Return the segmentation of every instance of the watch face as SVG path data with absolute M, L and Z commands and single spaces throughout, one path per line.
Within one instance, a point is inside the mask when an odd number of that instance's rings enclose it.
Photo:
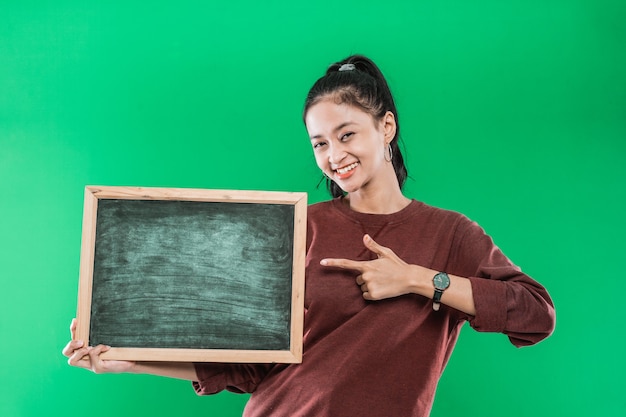
M 445 290 L 450 285 L 450 281 L 448 275 L 445 273 L 441 272 L 437 274 L 436 274 L 434 278 L 433 279 L 433 283 L 436 289 L 443 290 Z

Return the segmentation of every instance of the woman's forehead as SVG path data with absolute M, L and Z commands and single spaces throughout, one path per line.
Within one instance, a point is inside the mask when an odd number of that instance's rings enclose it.
M 338 103 L 334 100 L 329 98 L 321 101 L 310 107 L 305 118 L 305 122 L 309 130 L 315 128 L 324 130 L 335 127 L 340 124 L 344 124 L 349 122 L 355 124 L 359 124 L 367 122 L 373 119 L 369 114 L 358 107 L 347 103 Z

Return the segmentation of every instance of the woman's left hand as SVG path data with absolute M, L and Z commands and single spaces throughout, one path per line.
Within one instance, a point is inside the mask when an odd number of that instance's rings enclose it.
M 414 265 L 409 265 L 401 259 L 390 249 L 380 245 L 373 240 L 367 233 L 363 238 L 364 246 L 377 255 L 378 259 L 366 261 L 357 261 L 345 259 L 324 259 L 320 262 L 322 266 L 334 267 L 358 271 L 359 273 L 355 281 L 360 287 L 363 293 L 363 297 L 368 300 L 379 300 L 398 296 L 412 292 L 413 283 L 411 279 L 415 279 Z

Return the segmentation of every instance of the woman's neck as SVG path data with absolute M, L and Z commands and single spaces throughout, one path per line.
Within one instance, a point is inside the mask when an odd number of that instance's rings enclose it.
M 387 189 L 371 190 L 360 190 L 356 192 L 350 193 L 345 197 L 345 200 L 352 210 L 363 213 L 376 214 L 390 214 L 395 213 L 403 209 L 409 204 L 411 200 L 404 196 L 398 186 Z

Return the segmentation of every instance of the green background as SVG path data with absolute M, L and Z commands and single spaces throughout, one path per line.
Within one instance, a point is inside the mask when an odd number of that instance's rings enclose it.
M 327 199 L 325 191 L 316 189 L 319 177 L 300 115 L 306 91 L 330 63 L 354 52 L 371 56 L 383 69 L 396 96 L 410 175 L 405 194 L 434 205 L 462 212 L 481 224 L 507 255 L 548 288 L 557 306 L 557 328 L 552 337 L 532 348 L 515 349 L 502 334 L 480 334 L 466 327 L 439 386 L 432 416 L 621 416 L 626 414 L 623 303 L 626 220 L 626 7 L 623 1 L 592 0 L 456 1 L 247 1 L 91 2 L 3 0 L 0 4 L 0 248 L 1 316 L 0 416 L 38 416 L 62 413 L 101 416 L 240 415 L 247 397 L 228 393 L 197 398 L 187 382 L 137 375 L 98 375 L 68 366 L 60 351 L 69 338 L 68 327 L 76 307 L 83 193 L 84 185 L 121 185 L 307 191 L 311 202 Z

